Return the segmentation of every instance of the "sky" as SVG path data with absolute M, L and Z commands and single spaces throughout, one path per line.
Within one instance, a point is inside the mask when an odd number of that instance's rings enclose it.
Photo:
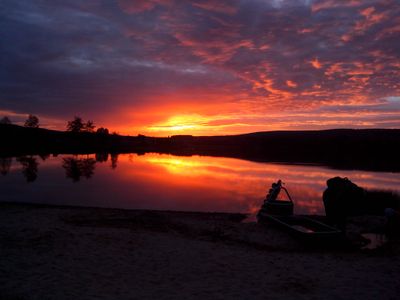
M 333 128 L 400 128 L 400 0 L 195 0 L 191 1 L 165 0 L 0 0 L 0 118 L 7 115 L 14 123 L 22 124 L 28 114 L 36 114 L 40 119 L 42 127 L 65 130 L 67 121 L 77 116 L 119 133 L 133 135 L 167 136 L 176 134 L 215 135 L 275 130 L 313 130 Z

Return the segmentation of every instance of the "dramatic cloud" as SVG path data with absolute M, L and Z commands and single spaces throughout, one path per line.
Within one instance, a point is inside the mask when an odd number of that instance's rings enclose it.
M 76 115 L 95 120 L 99 124 L 124 133 L 162 135 L 182 133 L 203 134 L 219 134 L 281 129 L 313 129 L 343 127 L 400 127 L 400 4 L 398 0 L 333 1 L 329 0 L 248 0 L 195 0 L 191 1 L 153 0 L 148 1 L 120 0 L 61 1 L 57 0 L 2 0 L 0 4 L 0 63 L 0 112 L 16 122 L 22 122 L 22 116 L 31 112 L 40 116 L 48 127 L 62 129 L 66 121 Z

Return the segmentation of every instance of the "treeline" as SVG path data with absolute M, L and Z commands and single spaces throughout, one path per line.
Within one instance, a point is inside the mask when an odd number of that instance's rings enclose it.
M 87 132 L 92 133 L 96 132 L 97 134 L 108 135 L 110 131 L 106 128 L 102 127 L 100 127 L 95 131 L 96 126 L 95 126 L 93 121 L 91 120 L 84 122 L 82 118 L 76 115 L 72 121 L 68 121 L 67 126 L 67 131 L 72 132 L 78 133 L 79 132 Z M 113 132 L 114 136 L 117 133 Z
M 12 156 L 32 154 L 61 153 L 94 153 L 103 152 L 126 153 L 143 153 L 150 152 L 167 153 L 177 155 L 201 155 L 230 157 L 258 161 L 326 165 L 334 168 L 400 172 L 400 129 L 369 129 L 361 130 L 345 129 L 314 131 L 278 131 L 229 136 L 205 136 L 201 137 L 187 136 L 174 136 L 167 138 L 157 138 L 140 135 L 136 137 L 123 136 L 114 134 L 102 134 L 98 131 L 88 131 L 85 126 L 78 125 L 83 130 L 71 130 L 63 132 L 38 128 L 29 128 L 8 124 L 0 124 L 0 156 Z
M 0 124 L 0 156 L 8 155 L 15 156 L 19 155 L 40 154 L 77 153 L 94 153 L 103 151 L 118 152 L 124 149 L 124 151 L 132 148 L 132 144 L 135 140 L 129 137 L 121 136 L 117 134 L 109 134 L 107 129 L 102 129 L 95 131 L 89 131 L 85 129 L 79 130 L 59 131 L 40 128 L 33 128 L 9 124 Z
M 400 129 L 334 129 L 332 130 L 310 131 L 284 131 L 262 132 L 232 136 L 188 137 L 182 136 L 171 137 L 175 151 L 203 155 L 235 157 L 257 161 L 280 162 L 307 164 L 319 164 L 341 169 L 355 169 L 400 172 Z
M 24 124 L 24 127 L 35 128 L 39 128 L 39 119 L 37 116 L 29 114 Z M 11 120 L 8 116 L 4 116 L 4 117 L 0 119 L 0 124 L 3 124 L 8 125 L 12 124 Z
M 83 120 L 80 116 L 75 116 L 72 121 L 67 121 L 66 130 L 70 132 L 87 132 L 91 133 L 95 132 L 99 134 L 108 135 L 110 131 L 106 128 L 100 127 L 95 131 L 96 126 L 95 126 L 93 121 L 89 120 L 85 122 Z M 38 116 L 29 114 L 24 124 L 24 127 L 31 128 L 39 128 L 40 124 Z M 11 125 L 12 123 L 11 119 L 7 116 L 0 119 L 0 125 Z M 116 135 L 116 132 L 112 133 Z

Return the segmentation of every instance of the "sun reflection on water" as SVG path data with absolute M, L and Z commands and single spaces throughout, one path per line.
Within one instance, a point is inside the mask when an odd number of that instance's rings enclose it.
M 264 163 L 221 157 L 191 156 L 179 156 L 151 153 L 146 155 L 130 154 L 115 154 L 61 155 L 44 159 L 37 157 L 38 168 L 34 182 L 29 184 L 24 183 L 22 174 L 28 174 L 18 159 L 14 159 L 9 168 L 10 176 L 1 176 L 0 187 L 3 192 L 0 199 L 13 199 L 17 201 L 94 206 L 192 211 L 210 211 L 256 213 L 259 208 L 272 183 L 282 178 L 295 203 L 295 214 L 324 214 L 322 195 L 328 179 L 336 176 L 347 177 L 359 186 L 399 191 L 400 181 L 400 174 L 394 173 L 335 170 L 319 166 Z

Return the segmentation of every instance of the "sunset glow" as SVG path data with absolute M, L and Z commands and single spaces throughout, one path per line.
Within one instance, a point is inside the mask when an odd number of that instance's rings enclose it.
M 173 133 L 182 131 L 183 132 L 187 132 L 193 130 L 198 130 L 203 126 L 206 119 L 198 115 L 190 115 L 186 116 L 176 116 L 172 117 L 164 123 L 160 123 L 147 128 L 151 131 L 158 132 L 169 132 Z
M 22 124 L 28 113 L 39 115 L 43 127 L 65 130 L 65 123 L 75 115 L 94 120 L 95 124 L 123 134 L 162 136 L 178 134 L 209 135 L 230 134 L 272 130 L 293 130 L 339 128 L 400 128 L 400 6 L 397 0 L 334 1 L 328 0 L 302 0 L 232 1 L 200 0 L 186 1 L 164 0 L 138 1 L 123 0 L 107 1 L 20 1 L 4 0 L 1 5 L 0 15 L 2 22 L 0 54 L 4 58 L 0 75 L 0 117 L 9 116 L 14 123 Z

